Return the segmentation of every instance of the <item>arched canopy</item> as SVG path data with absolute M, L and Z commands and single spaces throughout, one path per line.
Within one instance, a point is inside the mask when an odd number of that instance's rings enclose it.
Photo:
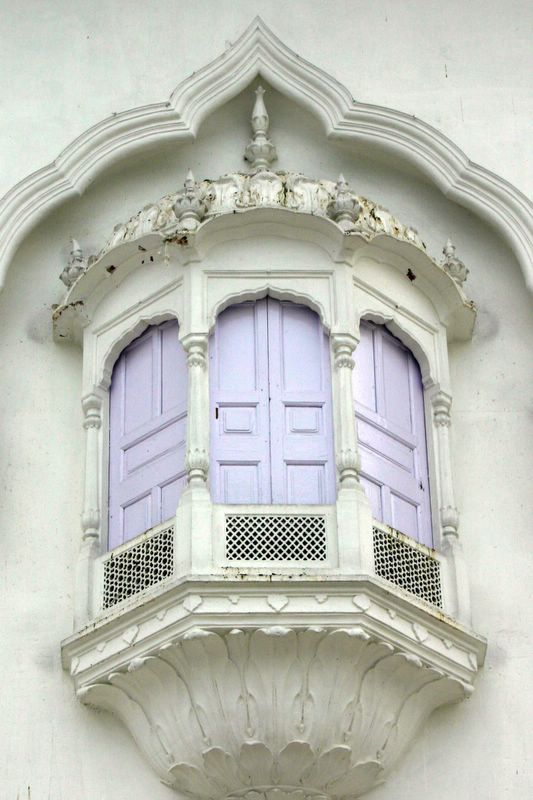
M 381 147 L 414 163 L 449 199 L 472 210 L 496 228 L 508 242 L 521 265 L 527 285 L 533 288 L 533 209 L 528 199 L 509 183 L 470 161 L 461 150 L 437 130 L 413 117 L 394 110 L 356 102 L 347 90 L 331 77 L 287 48 L 260 19 L 256 18 L 245 32 L 225 53 L 181 83 L 171 95 L 170 101 L 134 109 L 116 114 L 86 131 L 62 152 L 55 161 L 13 187 L 0 202 L 0 282 L 4 279 L 11 258 L 23 237 L 50 209 L 71 197 L 81 194 L 98 173 L 133 151 L 165 141 L 185 142 L 194 138 L 203 119 L 215 109 L 236 95 L 260 74 L 274 87 L 307 108 L 321 120 L 327 136 L 350 143 Z

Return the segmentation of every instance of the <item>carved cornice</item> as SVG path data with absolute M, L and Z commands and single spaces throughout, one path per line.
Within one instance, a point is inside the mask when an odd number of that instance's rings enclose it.
M 114 248 L 125 243 L 133 242 L 149 234 L 158 233 L 163 239 L 183 241 L 183 237 L 190 237 L 212 219 L 221 215 L 239 213 L 258 208 L 274 208 L 328 218 L 347 235 L 356 235 L 369 242 L 378 235 L 385 235 L 413 245 L 424 252 L 426 247 L 414 229 L 401 223 L 385 209 L 351 191 L 344 179 L 337 181 L 310 178 L 298 173 L 284 172 L 272 172 L 267 169 L 262 169 L 251 174 L 235 173 L 225 175 L 217 180 L 204 180 L 197 184 L 192 173 L 188 175 L 182 190 L 162 198 L 156 203 L 146 206 L 126 223 L 116 225 L 112 236 L 93 261 L 97 261 Z
M 240 38 L 223 54 L 180 84 L 168 101 L 115 114 L 86 131 L 64 150 L 53 163 L 32 174 L 9 191 L 0 202 L 0 281 L 4 279 L 11 258 L 23 237 L 38 221 L 55 206 L 82 193 L 100 171 L 142 144 L 149 147 L 167 140 L 189 141 L 194 138 L 202 120 L 219 106 L 247 87 L 259 72 L 274 87 L 303 105 L 320 118 L 329 137 L 384 147 L 404 156 L 426 175 L 450 199 L 472 210 L 499 230 L 509 243 L 522 267 L 527 284 L 533 289 L 533 208 L 529 200 L 508 182 L 468 160 L 464 153 L 440 132 L 415 117 L 394 110 L 356 102 L 347 89 L 321 70 L 303 59 L 284 45 L 260 19 L 256 18 Z

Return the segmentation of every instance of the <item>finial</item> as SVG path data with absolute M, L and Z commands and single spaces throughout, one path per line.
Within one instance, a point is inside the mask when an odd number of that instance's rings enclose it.
M 355 223 L 361 211 L 361 207 L 354 195 L 350 192 L 349 186 L 341 172 L 336 185 L 336 197 L 328 203 L 327 210 L 328 215 L 345 231 L 352 231 L 355 227 Z
M 71 238 L 71 246 L 70 257 L 66 267 L 63 270 L 60 275 L 60 279 L 69 289 L 81 274 L 87 270 L 87 262 L 83 256 L 83 252 L 79 243 L 76 239 Z
M 189 167 L 184 183 L 184 190 L 179 193 L 173 208 L 175 214 L 180 228 L 191 231 L 196 229 L 205 215 L 206 211 L 206 207 L 203 201 L 203 197 L 198 185 L 190 168 Z
M 442 252 L 443 252 L 444 258 L 441 263 L 445 271 L 461 286 L 466 280 L 469 271 L 465 265 L 456 255 L 456 248 L 449 237 L 448 238 Z
M 246 148 L 244 156 L 245 160 L 250 162 L 252 170 L 268 170 L 271 164 L 277 157 L 276 149 L 270 140 L 267 135 L 269 126 L 269 118 L 263 98 L 265 93 L 263 87 L 259 86 L 255 91 L 256 97 L 252 113 L 251 122 L 253 137 Z

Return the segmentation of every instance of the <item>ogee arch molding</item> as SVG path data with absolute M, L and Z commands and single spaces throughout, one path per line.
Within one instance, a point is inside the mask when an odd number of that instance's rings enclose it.
M 184 142 L 194 140 L 203 118 L 243 90 L 259 73 L 275 88 L 319 117 L 328 138 L 383 147 L 407 160 L 424 173 L 448 199 L 469 209 L 488 222 L 506 239 L 520 264 L 528 287 L 533 290 L 533 205 L 523 194 L 508 182 L 469 160 L 463 152 L 440 132 L 416 118 L 395 110 L 356 102 L 348 90 L 320 69 L 301 58 L 278 39 L 258 16 L 243 34 L 225 53 L 181 83 L 172 94 L 169 101 L 131 109 L 109 117 L 89 129 L 63 150 L 55 161 L 27 177 L 11 189 L 0 202 L 0 286 L 4 282 L 10 261 L 22 239 L 43 216 L 65 200 L 82 194 L 94 177 L 130 152 L 165 141 Z

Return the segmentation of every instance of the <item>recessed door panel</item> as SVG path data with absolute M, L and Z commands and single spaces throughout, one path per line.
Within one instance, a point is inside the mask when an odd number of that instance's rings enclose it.
M 234 503 L 335 503 L 335 479 L 332 426 L 329 343 L 318 316 L 309 309 L 292 303 L 266 299 L 229 308 L 220 315 L 210 344 L 211 416 L 211 488 L 214 502 Z M 226 360 L 238 361 L 239 368 L 226 369 Z
M 431 516 L 422 385 L 419 366 L 411 352 L 383 326 L 362 322 L 361 327 L 361 340 L 355 352 L 354 391 L 363 483 L 375 517 L 426 544 L 432 545 Z
M 272 503 L 269 475 L 270 465 L 268 369 L 267 302 L 262 300 L 229 307 L 219 315 L 214 333 L 210 340 L 211 452 L 211 490 L 213 501 L 223 503 Z
M 113 548 L 172 516 L 175 512 L 185 479 L 185 448 L 187 408 L 187 376 L 186 355 L 178 339 L 178 325 L 174 320 L 158 326 L 151 326 L 122 352 L 114 367 L 110 391 L 109 436 L 110 449 L 109 470 L 109 547 Z

